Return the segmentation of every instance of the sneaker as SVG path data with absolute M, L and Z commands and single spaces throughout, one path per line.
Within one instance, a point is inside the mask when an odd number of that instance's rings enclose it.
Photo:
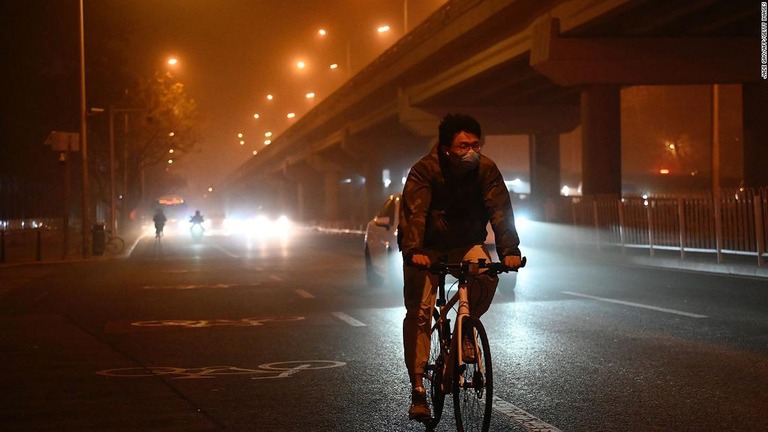
M 412 402 L 409 411 L 409 420 L 425 421 L 431 419 L 431 415 L 429 407 L 427 403 L 426 395 L 426 391 L 424 387 L 415 387 L 412 391 Z
M 462 358 L 465 363 L 476 363 L 476 353 L 475 344 L 471 337 L 464 335 L 462 345 Z

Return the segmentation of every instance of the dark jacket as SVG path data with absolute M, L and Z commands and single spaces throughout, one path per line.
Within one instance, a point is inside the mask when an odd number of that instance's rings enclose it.
M 423 253 L 424 249 L 442 250 L 483 244 L 487 236 L 486 225 L 490 221 L 495 237 L 497 253 L 500 259 L 510 255 L 521 255 L 510 197 L 502 176 L 495 163 L 489 158 L 481 154 L 479 167 L 460 177 L 452 171 L 447 156 L 440 152 L 437 143 L 428 155 L 419 160 L 411 169 L 403 190 L 398 230 L 398 241 L 401 251 L 408 260 L 415 253 Z
M 166 216 L 162 213 L 156 213 L 153 218 L 155 225 L 163 225 L 165 224 L 167 220 Z

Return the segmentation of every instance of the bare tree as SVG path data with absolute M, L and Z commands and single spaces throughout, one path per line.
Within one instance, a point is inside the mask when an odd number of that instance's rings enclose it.
M 161 167 L 168 164 L 168 160 L 178 161 L 193 151 L 200 138 L 201 120 L 196 103 L 186 91 L 184 85 L 171 74 L 157 72 L 152 78 L 140 82 L 135 92 L 129 95 L 129 105 L 141 109 L 133 114 L 133 122 L 128 129 L 124 146 L 127 151 L 128 187 L 127 195 L 129 208 L 136 208 L 146 196 L 147 185 L 144 175 L 148 170 L 156 171 Z

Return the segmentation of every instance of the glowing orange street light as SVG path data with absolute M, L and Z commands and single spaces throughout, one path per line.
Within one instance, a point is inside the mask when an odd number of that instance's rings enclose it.
M 663 175 L 666 175 L 670 173 L 670 170 L 665 168 L 663 168 L 659 170 L 659 173 Z
M 167 60 L 167 64 L 171 66 L 174 66 L 178 64 L 178 59 L 174 57 L 172 57 Z
M 384 33 L 390 31 L 390 29 L 391 29 L 389 25 L 382 25 L 377 28 L 377 32 L 380 33 Z

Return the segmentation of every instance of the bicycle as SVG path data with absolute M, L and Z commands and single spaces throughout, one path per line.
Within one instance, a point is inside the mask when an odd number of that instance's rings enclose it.
M 117 235 L 112 233 L 110 230 L 106 230 L 106 234 L 105 251 L 109 254 L 115 255 L 120 253 L 124 250 L 125 246 L 125 240 L 121 237 Z
M 432 418 L 424 422 L 427 430 L 435 429 L 441 418 L 446 394 L 452 393 L 457 430 L 461 432 L 479 430 L 485 432 L 489 431 L 492 408 L 493 388 L 493 376 L 492 361 L 487 334 L 481 321 L 469 315 L 467 278 L 483 269 L 490 275 L 519 270 L 526 265 L 527 259 L 523 256 L 520 267 L 510 268 L 499 262 L 488 262 L 484 259 L 479 259 L 477 263 L 466 261 L 459 263 L 433 263 L 428 270 L 438 276 L 438 296 L 433 314 L 434 322 L 431 332 L 431 345 L 429 358 L 423 373 L 428 402 L 432 413 Z M 472 330 L 472 336 L 474 355 L 468 359 L 464 358 L 462 343 L 463 339 L 463 328 L 468 325 Z M 446 302 L 445 279 L 449 273 L 458 278 L 458 288 L 453 296 Z M 452 331 L 449 315 L 453 311 L 455 315 L 455 325 Z
M 120 254 L 125 248 L 125 240 L 121 237 L 117 235 L 113 235 L 111 230 L 105 230 L 104 254 L 115 255 Z M 83 242 L 77 242 L 71 250 L 78 256 L 81 256 L 83 252 Z M 89 236 L 89 245 L 92 241 L 92 236 Z

